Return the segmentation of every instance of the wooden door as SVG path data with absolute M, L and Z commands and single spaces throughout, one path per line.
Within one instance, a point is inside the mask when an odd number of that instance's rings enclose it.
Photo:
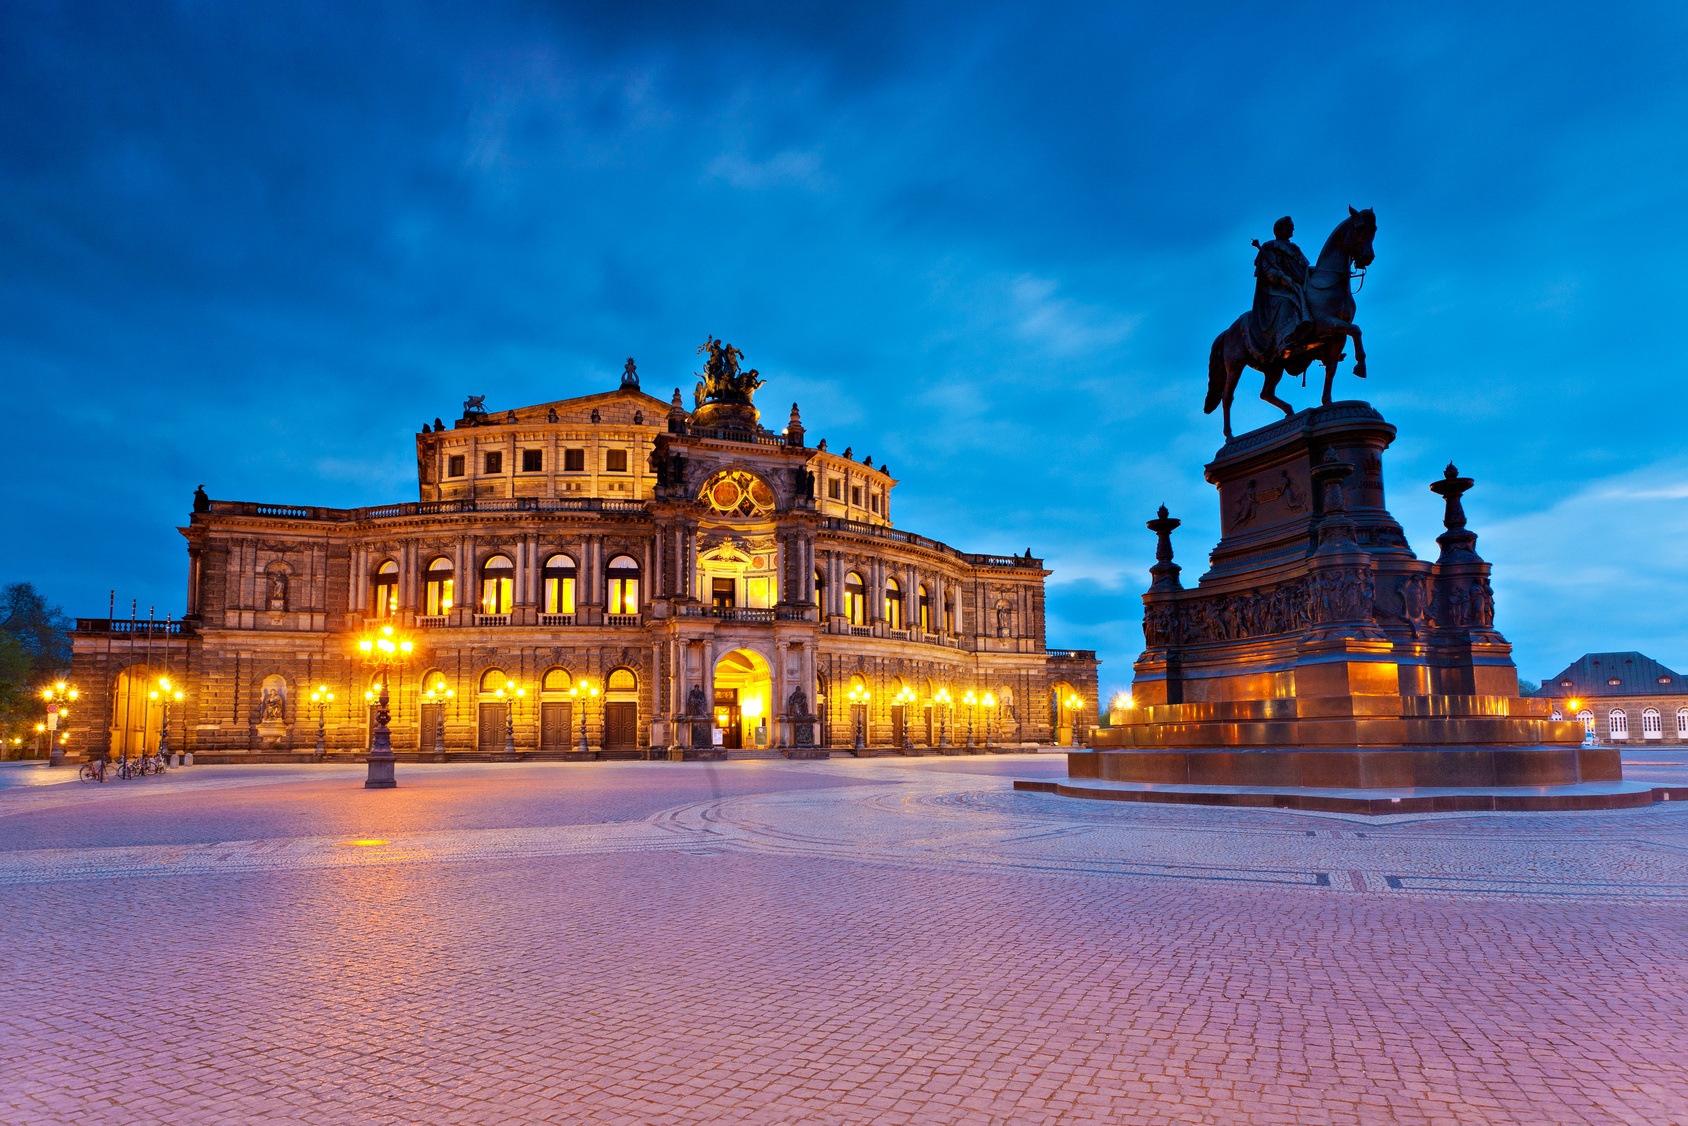
M 425 753 L 433 753 L 436 748 L 436 733 L 443 714 L 444 705 L 440 703 L 425 703 L 421 705 L 418 736 L 418 750 Z
M 933 709 L 930 705 L 924 708 L 925 742 L 928 747 L 936 745 Z
M 604 733 L 603 746 L 605 750 L 628 750 L 637 748 L 637 702 L 611 702 L 604 705 Z
M 541 751 L 554 753 L 568 750 L 571 744 L 572 726 L 572 702 L 546 702 L 541 704 Z
M 502 753 L 505 745 L 506 703 L 480 703 L 479 711 L 478 748 L 483 753 Z
M 901 747 L 904 741 L 906 720 L 905 705 L 893 705 L 891 709 L 892 729 L 892 742 L 894 746 Z

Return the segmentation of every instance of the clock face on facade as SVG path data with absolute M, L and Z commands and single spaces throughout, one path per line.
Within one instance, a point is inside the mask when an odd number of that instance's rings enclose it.
M 703 487 L 699 499 L 717 513 L 742 517 L 757 517 L 772 512 L 775 506 L 775 497 L 768 485 L 755 475 L 744 471 L 730 470 L 716 474 Z

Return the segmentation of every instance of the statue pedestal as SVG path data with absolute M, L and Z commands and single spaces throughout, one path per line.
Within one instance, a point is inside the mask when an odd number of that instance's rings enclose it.
M 278 748 L 287 737 L 288 731 L 288 725 L 284 723 L 270 722 L 261 722 L 256 725 L 256 730 L 260 739 L 264 745 L 272 750 Z
M 1622 780 L 1617 755 L 1583 750 L 1580 723 L 1552 720 L 1549 701 L 1519 698 L 1509 644 L 1493 627 L 1488 564 L 1478 557 L 1457 498 L 1472 482 L 1453 473 L 1435 488 L 1449 498 L 1448 528 L 1436 563 L 1417 559 L 1385 505 L 1382 460 L 1396 430 L 1365 402 L 1342 402 L 1301 413 L 1227 442 L 1204 472 L 1219 491 L 1223 533 L 1196 588 L 1181 587 L 1168 538 L 1178 522 L 1163 516 L 1149 526 L 1163 537 L 1151 589 L 1144 595 L 1146 648 L 1135 664 L 1132 707 L 1111 712 L 1112 727 L 1094 732 L 1092 752 L 1070 755 L 1070 776 L 1126 782 L 1281 787 L 1438 787 L 1558 785 Z

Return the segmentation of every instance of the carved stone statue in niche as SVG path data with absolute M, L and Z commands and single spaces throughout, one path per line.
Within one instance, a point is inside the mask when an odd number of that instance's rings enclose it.
M 997 633 L 999 638 L 1008 638 L 1011 633 L 1011 611 L 1008 606 L 1002 605 L 997 608 Z
M 263 691 L 260 707 L 260 723 L 280 723 L 285 722 L 285 701 L 284 697 L 279 689 L 266 687 Z
M 805 719 L 809 717 L 809 711 L 807 697 L 802 686 L 798 685 L 793 690 L 786 702 L 786 708 L 788 716 L 793 719 Z
M 707 705 L 703 688 L 699 685 L 694 684 L 689 692 L 687 702 L 687 714 L 691 716 L 700 716 L 706 714 Z
M 268 610 L 272 612 L 284 612 L 287 608 L 287 595 L 288 579 L 286 573 L 278 570 L 267 573 L 267 588 L 266 605 Z

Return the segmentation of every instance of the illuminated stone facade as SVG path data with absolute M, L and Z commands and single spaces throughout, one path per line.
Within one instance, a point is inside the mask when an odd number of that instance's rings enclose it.
M 169 626 L 79 618 L 74 669 L 85 704 L 70 726 L 73 755 L 154 746 L 163 717 L 148 689 L 166 673 L 187 692 L 169 716 L 169 749 L 209 756 L 310 755 L 321 737 L 327 754 L 357 753 L 368 745 L 374 670 L 355 660 L 357 637 L 384 624 L 415 640 L 415 658 L 391 671 L 393 747 L 402 754 L 634 757 L 834 748 L 884 750 L 967 744 L 1010 746 L 1066 742 L 1095 722 L 1095 654 L 1045 649 L 1044 569 L 1035 557 L 967 554 L 891 525 L 893 479 L 884 465 L 808 445 L 795 404 L 783 432 L 762 428 L 748 404 L 736 418 L 644 395 L 630 367 L 619 390 L 499 413 L 470 409 L 450 428 L 431 426 L 415 437 L 420 500 L 354 509 L 200 499 L 187 527 L 188 614 Z

